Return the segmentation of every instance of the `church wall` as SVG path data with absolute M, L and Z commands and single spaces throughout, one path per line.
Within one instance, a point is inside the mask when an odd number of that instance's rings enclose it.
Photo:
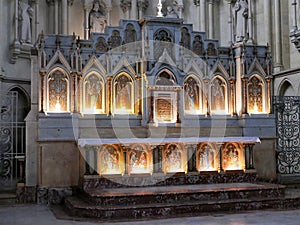
M 70 186 L 74 186 L 78 185 L 79 173 L 79 165 L 80 155 L 79 151 L 74 142 L 53 142 L 49 143 L 45 142 L 40 144 L 38 153 L 39 161 L 39 186 L 58 187 Z
M 271 139 L 266 138 L 262 138 L 260 144 L 256 144 L 253 149 L 254 149 L 254 166 L 260 178 L 269 180 L 276 179 L 277 176 L 276 171 L 276 158 L 274 148 L 275 150 L 275 139 L 271 138 Z
M 267 39 L 267 35 L 265 32 L 265 23 L 264 16 L 265 18 L 264 7 L 264 2 L 262 1 L 252 1 L 254 4 L 253 21 L 254 27 L 253 25 L 254 34 L 254 38 L 257 42 L 259 44 L 266 45 L 268 41 Z M 267 7 L 271 7 L 273 6 L 269 6 Z M 271 44 L 270 42 L 269 44 Z
M 223 46 L 229 46 L 230 40 L 230 36 L 228 32 L 230 26 L 228 22 L 229 22 L 229 16 L 230 8 L 229 4 L 225 1 L 221 1 L 215 5 L 219 5 L 218 10 L 219 11 L 215 11 L 215 20 L 217 24 L 216 27 L 215 38 L 219 40 L 220 40 L 220 45 Z
M 292 26 L 289 23 L 289 16 L 287 15 L 292 15 L 289 13 L 290 3 L 289 1 L 280 1 L 281 3 L 281 15 L 282 13 L 281 22 L 281 27 L 282 31 L 281 34 L 282 42 L 281 46 L 282 52 L 282 62 L 284 71 L 286 69 L 287 69 L 291 68 L 290 61 L 291 56 L 290 55 L 290 50 L 291 44 L 289 35 L 285 35 L 288 34 L 289 34 L 290 31 Z M 289 24 L 288 26 L 286 25 Z
M 300 86 L 299 79 L 300 73 L 299 68 L 294 69 L 296 70 L 291 70 L 284 73 L 280 73 L 275 75 L 274 85 L 274 89 L 275 91 L 274 95 L 281 95 L 281 91 L 283 83 L 286 81 L 289 83 L 291 87 L 288 92 L 288 95 L 293 96 L 299 96 L 300 94 Z
M 75 0 L 73 4 L 70 8 L 71 9 L 70 18 L 69 30 L 69 34 L 72 34 L 74 31 L 75 33 L 75 34 L 80 36 L 82 39 L 84 36 L 84 8 L 81 0 Z

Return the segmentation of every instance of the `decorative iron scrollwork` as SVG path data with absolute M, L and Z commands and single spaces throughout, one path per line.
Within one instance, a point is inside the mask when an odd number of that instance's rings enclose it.
M 279 173 L 284 174 L 300 174 L 300 111 L 300 96 L 275 96 L 274 99 L 274 109 L 276 117 L 276 125 L 277 141 L 276 145 L 277 155 L 277 169 Z

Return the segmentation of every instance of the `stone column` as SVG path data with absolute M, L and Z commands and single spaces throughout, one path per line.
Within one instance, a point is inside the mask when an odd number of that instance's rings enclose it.
M 110 26 L 111 24 L 111 12 L 112 8 L 111 7 L 107 7 L 106 10 L 107 24 L 107 26 Z
M 147 8 L 149 3 L 148 2 L 147 0 L 138 0 L 138 8 L 139 12 L 138 19 L 142 19 L 143 17 L 143 11 Z
M 44 106 L 45 86 L 44 81 L 46 73 L 45 71 L 40 71 L 40 89 L 41 87 L 40 96 L 40 108 L 39 112 L 42 113 L 44 113 Z
M 54 33 L 55 30 L 54 25 L 55 27 L 54 22 L 54 1 L 56 0 L 49 0 L 49 19 L 48 17 L 49 25 L 49 33 Z
M 15 19 L 14 17 L 15 23 L 14 21 L 15 25 L 14 33 L 15 37 L 15 44 L 20 44 L 19 39 L 19 35 L 18 28 L 19 24 L 18 15 L 19 9 L 18 0 L 15 0 Z
M 200 0 L 194 0 L 194 4 L 196 8 L 195 12 L 196 10 L 196 13 L 197 19 L 195 24 L 194 25 L 193 29 L 197 31 L 200 31 L 200 27 L 201 15 L 200 17 L 201 13 Z
M 204 86 L 204 94 L 203 109 L 203 113 L 207 113 L 205 114 L 210 115 L 210 111 L 209 98 L 209 88 L 210 80 L 206 78 L 203 79 L 205 85 Z
M 236 114 L 235 103 L 235 80 L 232 78 L 229 79 L 230 85 L 230 104 L 231 114 L 234 115 Z
M 74 0 L 68 0 L 67 13 L 67 34 L 71 33 L 70 32 L 70 30 L 68 29 L 70 29 L 69 25 L 70 19 L 70 15 L 71 7 L 73 4 Z
M 266 102 L 267 100 L 266 105 L 267 103 L 266 113 L 270 114 L 272 113 L 271 100 L 272 96 L 271 95 L 271 78 L 266 78 L 267 86 L 267 97 Z
M 200 0 L 200 31 L 205 32 L 206 30 L 206 0 Z
M 296 31 L 298 29 L 297 24 L 297 0 L 293 0 L 292 5 L 292 10 L 293 14 L 292 16 L 293 22 L 292 31 Z
M 254 169 L 254 155 L 253 148 L 254 144 L 250 144 L 248 145 L 249 147 L 249 169 Z
M 264 30 L 265 38 L 267 43 L 271 44 L 272 42 L 272 19 L 271 0 L 264 0 L 264 25 L 265 23 Z
M 227 2 L 229 5 L 229 22 L 228 20 L 229 28 L 229 45 L 233 45 L 231 44 L 234 43 L 233 36 L 233 20 L 232 5 L 232 0 L 227 0 Z
M 218 172 L 220 173 L 224 172 L 223 165 L 223 153 L 222 155 L 223 147 L 224 143 L 216 143 L 216 146 L 218 150 L 219 159 L 218 166 Z
M 213 39 L 214 37 L 214 12 L 213 14 L 214 6 L 214 0 L 209 0 L 208 3 L 208 15 L 209 13 L 208 18 L 209 16 L 208 21 L 208 37 L 209 39 Z
M 186 146 L 188 158 L 187 160 L 188 164 L 188 172 L 193 172 L 197 171 L 196 162 L 196 151 L 197 145 L 195 144 L 190 144 L 186 145 Z
M 111 115 L 112 109 L 112 79 L 113 78 L 109 77 L 107 79 L 107 98 L 106 111 L 108 115 Z
M 73 99 L 73 113 L 76 113 L 77 111 L 77 74 L 78 73 L 74 72 L 70 75 L 72 75 L 73 81 L 73 87 L 72 91 L 73 93 L 72 95 Z
M 253 33 L 253 5 L 252 7 L 253 3 L 252 0 L 248 0 L 248 5 L 249 9 L 248 16 L 248 43 L 252 43 L 254 42 Z
M 274 25 L 275 29 L 274 33 L 275 37 L 274 43 L 275 41 L 275 49 L 274 66 L 274 70 L 275 72 L 279 72 L 281 70 L 282 66 L 282 51 L 281 47 L 282 43 L 281 32 L 282 32 L 281 27 L 281 8 L 280 4 L 281 4 L 280 0 L 274 0 Z
M 120 4 L 120 6 L 125 16 L 125 19 L 130 19 L 130 12 L 131 4 L 131 0 L 124 0 L 126 1 L 121 1 Z
M 84 9 L 84 19 L 85 17 L 84 22 L 84 39 L 87 39 L 85 40 L 89 39 L 89 10 L 86 6 Z
M 137 20 L 137 0 L 131 0 L 131 6 L 130 15 L 130 19 L 135 20 Z
M 54 30 L 55 34 L 58 34 L 59 32 L 59 8 L 58 1 L 56 0 L 55 2 L 54 17 Z
M 31 109 L 27 116 L 25 120 L 26 124 L 26 149 L 25 172 L 25 177 L 26 187 L 25 191 L 26 197 L 30 198 L 35 199 L 35 190 L 38 183 L 38 159 L 39 145 L 37 141 L 38 139 L 38 123 L 37 118 L 38 120 L 39 103 L 40 99 L 39 98 L 41 88 L 39 83 L 41 82 L 38 75 L 40 72 L 40 77 L 45 76 L 46 72 L 44 71 L 38 71 L 39 66 L 38 59 L 38 55 L 32 54 L 30 59 L 31 65 Z
M 62 34 L 67 34 L 68 32 L 68 1 L 66 0 L 62 0 L 62 6 L 61 4 L 62 10 Z
M 248 79 L 247 77 L 243 77 L 242 80 L 243 89 L 242 87 L 242 93 L 243 97 L 242 95 L 243 100 L 242 105 L 243 105 L 242 109 L 242 113 L 244 114 L 248 114 L 247 110 L 248 106 L 247 108 L 248 103 L 247 92 L 247 85 Z

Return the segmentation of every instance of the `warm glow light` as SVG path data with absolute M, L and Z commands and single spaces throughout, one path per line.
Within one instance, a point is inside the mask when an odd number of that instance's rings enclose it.
M 130 114 L 131 113 L 131 109 L 128 109 L 124 107 L 120 108 L 119 108 L 115 111 L 119 114 Z
M 216 171 L 216 169 L 214 167 L 210 166 L 208 167 L 200 167 L 200 170 L 198 171 Z
M 140 173 L 151 173 L 151 170 L 147 167 L 139 166 L 137 167 L 132 167 L 131 169 L 131 173 L 139 174 Z
M 110 169 L 109 169 L 102 171 L 102 174 L 107 175 L 111 175 L 120 174 L 123 172 L 119 169 L 115 168 L 114 169 L 112 168 Z
M 57 100 L 57 103 L 55 105 L 55 110 L 58 112 L 62 111 L 61 110 L 61 106 L 59 102 L 59 100 Z
M 256 101 L 254 107 L 254 112 L 257 113 L 258 113 L 258 107 L 256 103 Z
M 202 113 L 201 110 L 187 110 L 187 113 L 190 114 L 197 115 Z

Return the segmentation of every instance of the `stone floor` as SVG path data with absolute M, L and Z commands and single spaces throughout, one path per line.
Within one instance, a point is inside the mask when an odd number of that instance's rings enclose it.
M 103 225 L 154 225 L 158 224 L 163 225 L 192 225 L 196 224 L 215 225 L 298 225 L 300 220 L 300 210 L 292 210 L 288 211 L 254 211 L 237 214 L 215 214 L 199 217 L 189 217 L 166 219 L 131 222 L 105 223 L 100 223 Z M 43 205 L 21 205 L 9 206 L 0 206 L 0 224 L 3 225 L 93 225 L 100 224 L 95 221 L 87 222 L 64 220 L 58 220 L 47 206 Z

